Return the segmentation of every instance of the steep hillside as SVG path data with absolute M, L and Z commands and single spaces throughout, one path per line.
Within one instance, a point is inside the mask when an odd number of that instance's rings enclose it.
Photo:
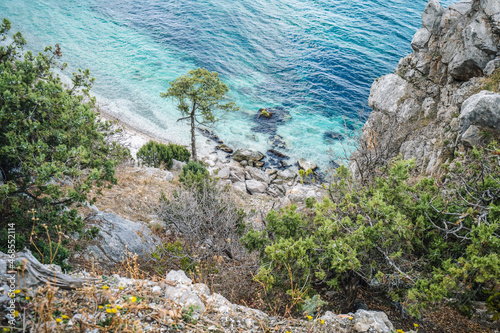
M 400 60 L 395 72 L 377 79 L 372 86 L 368 104 L 373 110 L 363 129 L 363 143 L 361 149 L 353 158 L 370 167 L 382 164 L 389 159 L 401 153 L 405 159 L 415 158 L 420 172 L 435 175 L 442 164 L 451 158 L 455 152 L 500 137 L 500 96 L 498 92 L 500 80 L 500 50 L 499 46 L 500 32 L 500 2 L 496 0 L 463 0 L 444 9 L 437 0 L 429 0 L 422 16 L 422 27 L 416 33 L 411 43 L 414 52 Z

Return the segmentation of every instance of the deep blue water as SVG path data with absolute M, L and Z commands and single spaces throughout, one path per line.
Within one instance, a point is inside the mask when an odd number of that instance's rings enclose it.
M 412 36 L 422 23 L 420 17 L 427 1 L 379 0 L 255 0 L 251 1 L 231 0 L 0 0 L 0 13 L 11 20 L 16 31 L 20 30 L 30 43 L 29 49 L 39 50 L 46 45 L 60 44 L 70 72 L 78 68 L 89 68 L 97 80 L 94 90 L 104 109 L 130 124 L 157 135 L 186 144 L 189 138 L 188 126 L 176 122 L 178 115 L 172 103 L 158 96 L 168 88 L 168 82 L 194 68 L 201 67 L 218 72 L 223 80 L 231 89 L 231 98 L 244 109 L 237 113 L 219 114 L 220 121 L 215 128 L 217 135 L 229 145 L 235 147 L 248 147 L 264 151 L 273 147 L 269 137 L 277 133 L 289 149 L 279 148 L 293 158 L 303 156 L 325 164 L 328 160 L 327 150 L 342 151 L 340 137 L 361 123 L 359 115 L 370 113 L 366 102 L 373 79 L 393 71 L 401 57 L 411 52 L 410 43 Z M 270 132 L 256 130 L 255 114 L 260 107 L 282 107 L 287 113 L 285 119 Z M 455 1 L 441 0 L 444 6 Z

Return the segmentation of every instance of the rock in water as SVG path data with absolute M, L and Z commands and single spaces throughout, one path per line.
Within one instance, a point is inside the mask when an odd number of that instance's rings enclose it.
M 303 158 L 302 158 L 298 160 L 298 162 L 299 168 L 305 170 L 309 170 L 309 169 L 313 171 L 318 167 L 316 163 L 307 160 Z
M 260 152 L 248 149 L 238 149 L 233 155 L 234 160 L 239 162 L 244 160 L 248 162 L 253 161 L 251 162 L 256 162 L 262 160 L 265 156 Z

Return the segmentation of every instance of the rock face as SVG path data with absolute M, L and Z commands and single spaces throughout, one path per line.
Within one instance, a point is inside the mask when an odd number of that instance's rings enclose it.
M 245 161 L 250 165 L 252 165 L 257 162 L 258 162 L 264 158 L 264 156 L 262 153 L 248 149 L 238 149 L 233 155 L 233 159 L 238 162 Z
M 96 239 L 90 242 L 91 243 L 84 252 L 84 255 L 93 255 L 95 259 L 103 265 L 107 266 L 114 265 L 125 258 L 125 252 L 128 251 L 143 256 L 151 252 L 155 248 L 157 241 L 149 228 L 143 222 L 133 222 L 111 213 L 98 212 L 87 217 L 87 227 L 89 228 L 94 226 L 100 229 L 99 233 Z
M 415 158 L 420 172 L 430 174 L 438 172 L 440 165 L 450 158 L 456 150 L 466 149 L 473 142 L 478 142 L 477 131 L 473 128 L 465 135 L 470 126 L 475 126 L 481 132 L 487 131 L 495 136 L 500 130 L 500 94 L 481 90 L 487 86 L 483 84 L 486 75 L 495 75 L 500 68 L 500 0 L 463 0 L 444 9 L 437 0 L 429 0 L 422 16 L 422 26 L 414 35 L 411 45 L 414 52 L 400 60 L 395 73 L 384 76 L 373 83 L 369 99 L 369 104 L 373 111 L 363 129 L 363 137 L 368 151 L 372 152 L 385 150 L 384 160 L 402 154 L 404 158 Z M 356 157 L 361 155 L 361 151 L 352 156 Z

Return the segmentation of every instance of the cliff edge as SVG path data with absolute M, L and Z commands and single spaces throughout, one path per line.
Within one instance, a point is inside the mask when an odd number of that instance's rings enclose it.
M 395 72 L 376 79 L 371 88 L 369 104 L 373 111 L 364 127 L 361 149 L 352 156 L 370 169 L 400 154 L 406 159 L 415 158 L 419 173 L 435 174 L 439 171 L 441 164 L 452 158 L 455 152 L 483 144 L 490 140 L 500 138 L 500 96 L 499 92 L 500 74 L 500 0 L 463 0 L 444 9 L 438 0 L 429 0 L 422 16 L 422 27 L 416 32 L 411 43 L 413 53 L 400 60 Z

